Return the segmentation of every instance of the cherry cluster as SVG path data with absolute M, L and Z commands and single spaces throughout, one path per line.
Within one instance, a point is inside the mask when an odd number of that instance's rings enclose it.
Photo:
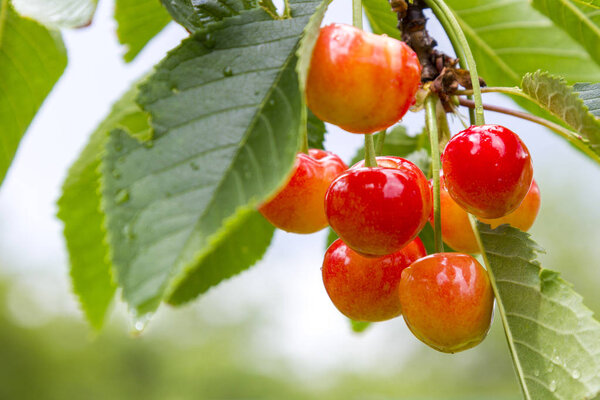
M 327 151 L 312 149 L 297 156 L 294 171 L 286 185 L 275 196 L 260 207 L 260 211 L 273 225 L 288 232 L 311 233 L 329 226 L 340 236 L 326 251 L 322 268 L 322 275 L 325 288 L 334 305 L 346 316 L 357 321 L 383 321 L 402 315 L 414 335 L 435 349 L 446 352 L 457 352 L 474 346 L 483 340 L 491 324 L 494 296 L 487 272 L 471 254 L 480 252 L 467 212 L 494 226 L 507 223 L 524 230 L 531 226 L 540 204 L 539 191 L 533 179 L 533 167 L 528 149 L 515 133 L 499 125 L 472 126 L 454 136 L 445 147 L 442 156 L 441 222 L 443 240 L 457 251 L 428 255 L 418 235 L 429 219 L 433 225 L 433 199 L 431 185 L 424 173 L 413 163 L 403 158 L 390 156 L 376 158 L 377 166 L 366 166 L 364 160 L 348 169 L 339 157 Z M 414 51 L 400 40 L 368 33 L 347 25 L 333 24 L 321 29 L 313 54 L 306 87 L 307 104 L 319 118 L 354 133 L 371 133 L 387 128 L 401 119 L 413 103 L 420 84 L 421 67 Z

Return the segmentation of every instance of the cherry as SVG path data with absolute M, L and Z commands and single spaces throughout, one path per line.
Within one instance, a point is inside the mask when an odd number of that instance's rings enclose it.
M 400 315 L 400 300 L 398 296 L 398 288 L 402 272 L 407 267 L 413 262 L 427 254 L 420 239 L 416 238 L 399 251 L 379 258 L 365 257 L 349 248 L 342 240 L 338 239 L 329 247 L 325 254 L 322 270 L 323 281 L 327 292 L 331 300 L 341 313 L 356 321 L 367 321 L 374 322 L 390 319 Z
M 442 179 L 441 184 L 440 196 L 441 206 L 441 228 L 443 240 L 455 250 L 460 252 L 469 253 L 478 253 L 479 249 L 469 221 L 467 212 L 456 203 L 448 193 Z M 503 217 L 496 219 L 487 219 L 479 218 L 480 221 L 490 224 L 493 229 L 502 224 L 509 224 L 523 231 L 529 230 L 533 224 L 535 220 L 540 207 L 540 192 L 537 184 L 534 179 L 523 201 L 519 207 L 514 211 Z M 429 220 L 433 225 L 433 215 Z
M 417 338 L 435 349 L 443 352 L 452 353 L 468 349 L 480 343 L 485 337 L 491 324 L 494 296 L 487 273 L 483 267 L 471 256 L 459 253 L 438 253 L 419 259 L 403 271 L 399 286 L 399 295 L 403 316 L 409 328 Z
M 327 220 L 324 209 L 324 199 L 326 191 L 333 180 L 347 168 L 346 164 L 336 155 L 327 151 L 316 149 L 310 149 L 309 154 L 301 153 L 297 154 L 294 168 L 289 180 L 278 193 L 259 208 L 263 216 L 279 229 L 295 233 L 312 233 L 327 227 Z
M 344 130 L 355 133 L 373 133 L 389 127 L 402 118 L 413 102 L 420 83 L 421 66 L 416 55 L 411 48 L 401 41 L 385 36 L 368 33 L 351 26 L 340 24 L 332 24 L 321 28 L 312 56 L 306 87 L 307 103 L 310 109 L 321 119 L 339 126 Z
M 451 197 L 462 207 L 469 212 L 479 217 L 486 218 L 498 218 L 506 215 L 514 210 L 520 205 L 531 185 L 533 174 L 532 162 L 528 149 L 518 136 L 510 130 L 500 125 L 483 125 L 481 126 L 472 126 L 453 137 L 445 147 L 442 158 L 442 165 L 447 189 Z
M 331 227 L 346 244 L 354 250 L 368 256 L 379 256 L 393 253 L 401 249 L 416 237 L 427 221 L 431 210 L 431 195 L 427 180 L 419 168 L 409 161 L 399 157 L 377 157 L 378 167 L 370 168 L 364 166 L 364 161 L 357 164 L 334 180 L 327 191 L 325 198 L 326 215 Z

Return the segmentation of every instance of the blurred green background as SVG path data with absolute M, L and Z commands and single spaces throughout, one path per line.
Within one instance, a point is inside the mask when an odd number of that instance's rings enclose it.
M 66 170 L 91 132 L 121 92 L 176 44 L 186 33 L 172 24 L 131 65 L 122 63 L 111 17 L 112 1 L 102 1 L 92 27 L 64 33 L 70 56 L 69 67 L 28 132 L 0 193 L 0 399 L 345 399 L 520 399 L 520 395 L 499 318 L 495 318 L 490 335 L 479 347 L 452 356 L 429 349 L 411 335 L 401 318 L 371 326 L 362 334 L 353 334 L 347 320 L 334 309 L 322 286 L 320 271 L 326 232 L 306 237 L 278 232 L 269 252 L 257 266 L 210 291 L 206 296 L 178 310 L 163 306 L 140 337 L 133 338 L 127 310 L 117 301 L 104 331 L 94 335 L 84 322 L 68 282 L 68 264 L 59 222 L 54 218 L 55 205 Z M 542 208 L 532 233 L 536 241 L 549 251 L 541 257 L 544 267 L 557 270 L 585 297 L 585 304 L 599 316 L 600 244 L 600 168 L 539 126 L 488 113 L 487 122 L 504 124 L 520 134 L 531 150 L 542 197 Z M 349 135 L 331 127 L 327 146 L 349 161 L 362 141 L 360 135 Z M 345 2 L 334 2 L 325 21 L 350 21 L 350 9 Z M 421 114 L 404 118 L 410 132 L 418 132 L 423 123 Z M 431 22 L 432 33 L 446 50 L 449 45 L 436 24 Z M 515 107 L 504 98 L 486 95 L 486 102 Z M 452 122 L 454 133 L 461 128 L 457 121 Z

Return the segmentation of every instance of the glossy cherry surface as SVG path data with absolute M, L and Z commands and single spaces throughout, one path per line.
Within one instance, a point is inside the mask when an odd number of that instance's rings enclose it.
M 398 157 L 377 157 L 378 167 L 371 168 L 365 167 L 363 162 L 357 164 L 334 180 L 327 192 L 325 199 L 326 213 L 330 226 L 346 244 L 356 251 L 366 255 L 379 256 L 393 253 L 399 250 L 415 238 L 428 220 L 431 208 L 431 195 L 427 180 L 418 167 L 409 161 Z
M 454 200 L 467 211 L 479 217 L 486 218 L 499 218 L 513 211 L 520 205 L 531 185 L 533 174 L 533 168 L 531 159 L 528 149 L 522 141 L 514 132 L 500 125 L 485 125 L 481 126 L 472 126 L 453 137 L 445 147 L 442 158 L 442 164 L 447 190 Z
M 402 271 L 413 262 L 427 254 L 420 239 L 416 238 L 401 250 L 392 254 L 376 258 L 363 256 L 349 248 L 342 240 L 338 239 L 329 247 L 325 255 L 322 270 L 323 281 L 328 295 L 338 310 L 348 317 L 356 321 L 368 321 L 375 322 L 389 319 L 400 315 L 400 300 L 398 294 L 398 289 Z
M 439 351 L 452 353 L 468 349 L 480 343 L 485 337 L 490 327 L 493 308 L 493 293 L 487 273 L 483 267 L 471 256 L 459 253 L 438 253 L 417 260 L 403 271 L 399 287 L 399 294 L 403 317 L 410 329 L 420 340 Z
M 442 178 L 440 194 L 441 208 L 441 227 L 443 240 L 456 251 L 473 254 L 480 251 L 470 224 L 467 212 L 454 201 L 446 190 Z M 488 224 L 493 228 L 503 224 L 508 224 L 523 231 L 528 231 L 533 224 L 536 218 L 540 207 L 541 201 L 539 187 L 534 179 L 523 201 L 517 209 L 505 216 L 497 219 L 489 219 L 477 218 L 481 221 Z M 433 215 L 429 220 L 433 226 Z
M 321 119 L 339 126 L 346 131 L 357 133 L 371 133 L 387 128 L 402 118 L 414 101 L 414 97 L 420 84 L 421 67 L 415 53 L 404 43 L 390 37 L 368 33 L 351 26 L 340 24 L 334 24 L 322 27 L 313 52 L 307 80 L 306 96 L 309 108 Z
M 280 191 L 271 199 L 262 205 L 259 209 L 263 216 L 279 229 L 295 233 L 312 233 L 327 227 L 327 222 L 324 207 L 324 200 L 325 194 L 331 182 L 347 168 L 344 162 L 336 155 L 327 151 L 316 149 L 310 149 L 309 154 L 298 153 L 292 175 Z

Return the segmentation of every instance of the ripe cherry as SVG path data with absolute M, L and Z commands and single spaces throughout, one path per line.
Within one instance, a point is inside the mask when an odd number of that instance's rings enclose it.
M 500 125 L 485 125 L 481 126 L 472 126 L 453 137 L 445 147 L 442 158 L 442 165 L 447 189 L 450 195 L 459 205 L 469 212 L 479 217 L 486 218 L 499 218 L 506 215 L 514 210 L 520 205 L 531 185 L 533 174 L 532 161 L 527 147 L 515 133 Z
M 427 180 L 419 168 L 409 161 L 399 157 L 377 157 L 378 167 L 370 168 L 364 166 L 364 162 L 360 162 L 334 180 L 328 190 L 325 199 L 326 216 L 331 227 L 346 244 L 354 250 L 368 256 L 379 256 L 393 253 L 401 249 L 416 237 L 427 221 L 431 210 L 431 195 Z
M 327 227 L 327 220 L 324 209 L 324 200 L 325 194 L 331 182 L 347 168 L 344 162 L 336 155 L 327 151 L 315 149 L 310 149 L 308 154 L 298 152 L 293 172 L 285 186 L 271 199 L 258 208 L 263 216 L 279 229 L 295 233 L 312 233 Z
M 309 108 L 321 119 L 339 126 L 346 131 L 357 133 L 371 133 L 387 128 L 402 118 L 414 101 L 414 97 L 420 84 L 421 67 L 413 50 L 404 43 L 390 37 L 368 33 L 351 26 L 340 24 L 334 24 L 322 27 L 313 52 L 307 80 L 306 94 Z
M 479 249 L 469 221 L 467 212 L 456 203 L 448 193 L 442 179 L 440 188 L 441 214 L 441 227 L 443 240 L 455 250 L 460 252 L 469 253 L 478 253 Z M 497 219 L 487 219 L 479 218 L 479 220 L 490 225 L 493 229 L 502 224 L 509 224 L 523 231 L 529 230 L 533 224 L 535 220 L 540 207 L 540 192 L 537 184 L 534 179 L 532 184 L 523 201 L 517 209 L 505 216 Z M 433 216 L 429 220 L 433 225 Z
M 328 295 L 338 310 L 348 317 L 356 321 L 367 321 L 374 322 L 390 319 L 400 315 L 400 301 L 398 295 L 398 288 L 402 272 L 407 267 L 413 262 L 427 254 L 420 239 L 416 238 L 399 251 L 379 258 L 365 257 L 349 248 L 342 240 L 338 239 L 329 247 L 325 255 L 322 270 L 323 281 Z
M 468 349 L 478 344 L 485 338 L 491 323 L 494 296 L 487 273 L 483 267 L 471 256 L 459 253 L 438 253 L 419 259 L 403 271 L 399 287 L 399 294 L 403 317 L 410 329 L 417 338 L 433 348 L 443 352 L 452 353 Z

